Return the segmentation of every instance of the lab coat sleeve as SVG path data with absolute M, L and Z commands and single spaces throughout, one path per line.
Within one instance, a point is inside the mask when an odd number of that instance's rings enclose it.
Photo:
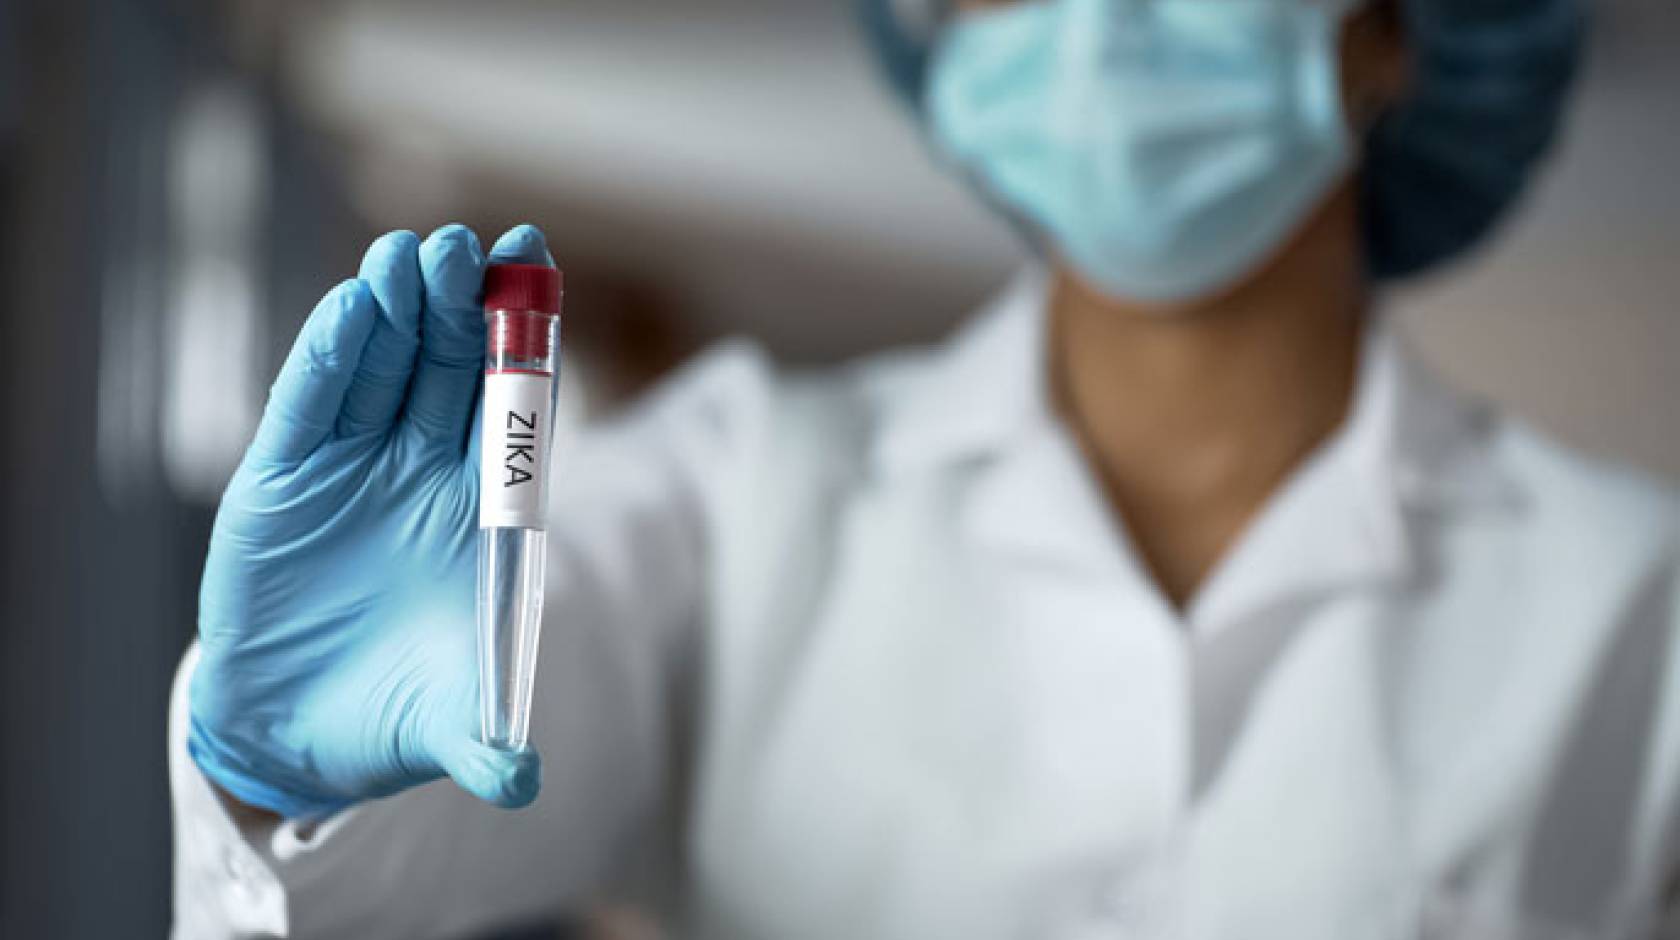
M 1664 695 L 1656 719 L 1658 731 L 1656 759 L 1652 761 L 1652 773 L 1658 783 L 1652 788 L 1661 795 L 1656 804 L 1661 810 L 1650 814 L 1649 830 L 1663 833 L 1656 874 L 1659 879 L 1652 892 L 1655 926 L 1650 935 L 1656 937 L 1680 937 L 1680 501 L 1676 501 L 1674 513 L 1675 561 L 1670 570 L 1669 583 L 1671 598 L 1668 613 L 1668 648 L 1664 666 L 1665 672 Z
M 1666 562 L 1659 571 L 1658 592 L 1664 600 L 1655 607 L 1663 640 L 1658 668 L 1661 678 L 1657 700 L 1652 703 L 1650 753 L 1646 765 L 1634 836 L 1636 877 L 1628 879 L 1629 905 L 1624 921 L 1629 925 L 1615 934 L 1633 940 L 1680 937 L 1680 498 L 1670 501 L 1669 549 Z
M 186 753 L 187 691 L 198 651 L 188 650 L 172 693 L 169 743 L 175 838 L 175 937 L 180 940 L 232 937 L 457 937 L 558 918 L 611 893 L 666 842 L 686 745 L 684 695 L 702 614 L 717 484 L 726 477 L 770 396 L 769 370 L 756 351 L 727 346 L 696 361 L 625 418 L 557 444 L 557 477 L 552 488 L 548 592 L 531 740 L 545 760 L 543 794 L 525 811 L 507 812 L 481 804 L 445 780 L 361 805 L 316 824 L 262 822 L 229 810 Z

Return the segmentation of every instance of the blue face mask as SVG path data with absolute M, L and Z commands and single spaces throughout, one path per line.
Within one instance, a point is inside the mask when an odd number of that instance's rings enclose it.
M 1045 237 L 1056 254 L 1094 285 L 1117 297 L 1147 301 L 1181 301 L 1219 292 L 1263 265 L 1349 169 L 1351 148 L 1340 105 L 1337 70 L 1340 22 L 1355 0 L 1036 0 L 993 11 L 959 16 L 939 39 L 927 89 L 927 111 L 936 143 L 976 178 L 983 189 Z

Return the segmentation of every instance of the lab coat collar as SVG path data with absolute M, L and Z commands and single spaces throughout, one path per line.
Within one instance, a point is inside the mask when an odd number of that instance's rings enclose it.
M 997 455 L 1035 426 L 1053 418 L 1047 404 L 1045 316 L 1049 293 L 1049 278 L 1039 266 L 1029 267 L 1016 276 L 1008 286 L 967 322 L 949 342 L 932 352 L 932 361 L 886 404 L 883 431 L 876 439 L 874 455 L 876 465 L 890 472 Z
M 1432 376 L 1381 321 L 1370 330 L 1349 420 L 1282 487 L 1212 573 L 1190 611 L 1192 624 L 1226 622 L 1273 602 L 1355 582 L 1368 583 L 1404 578 L 1414 565 L 1413 533 L 1423 516 L 1511 509 L 1521 504 L 1521 490 L 1494 457 L 1489 410 L 1458 395 Z M 1122 529 L 1109 521 L 1107 507 L 1051 407 L 1047 379 L 1046 312 L 1050 278 L 1037 267 L 1022 273 L 885 406 L 884 421 L 873 457 L 887 474 L 945 467 L 967 462 L 990 463 L 998 479 L 984 491 L 993 505 L 978 507 L 980 534 L 1061 562 L 1113 567 L 1117 558 L 1138 569 Z

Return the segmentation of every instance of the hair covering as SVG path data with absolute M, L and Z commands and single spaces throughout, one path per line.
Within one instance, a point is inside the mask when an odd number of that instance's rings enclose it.
M 1361 200 L 1369 267 L 1378 278 L 1398 278 L 1422 272 L 1472 248 L 1514 204 L 1557 135 L 1568 91 L 1576 74 L 1585 32 L 1584 0 L 1400 0 L 1415 66 L 1411 90 L 1370 132 L 1364 154 Z M 893 85 L 911 101 L 919 102 L 933 38 L 947 5 L 941 0 L 862 0 L 863 24 Z

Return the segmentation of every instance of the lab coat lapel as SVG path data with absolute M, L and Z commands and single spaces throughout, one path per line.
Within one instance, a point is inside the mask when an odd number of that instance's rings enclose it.
M 1192 606 L 1189 618 L 1198 636 L 1207 637 L 1273 609 L 1355 586 L 1370 586 L 1404 579 L 1412 565 L 1404 512 L 1394 485 L 1394 466 L 1410 460 L 1398 420 L 1409 392 L 1392 337 L 1381 326 L 1375 327 L 1364 352 L 1353 405 L 1343 427 L 1292 474 L 1218 564 Z
M 1367 344 L 1351 414 L 1344 427 L 1292 476 L 1213 572 L 1190 610 L 1189 621 L 1198 649 L 1194 702 L 1195 728 L 1191 778 L 1194 797 L 1200 801 L 1225 773 L 1232 756 L 1250 735 L 1263 733 L 1254 720 L 1255 704 L 1279 678 L 1296 645 L 1312 641 L 1314 611 L 1349 592 L 1404 581 L 1414 567 L 1405 512 L 1393 482 L 1393 468 L 1417 449 L 1399 417 L 1411 392 L 1390 338 L 1379 329 Z M 1359 704 L 1356 695 L 1340 709 Z
M 886 472 L 957 466 L 967 467 L 970 486 L 962 495 L 963 524 L 979 546 L 1083 575 L 1127 579 L 1153 595 L 1157 591 L 1132 552 L 1128 540 L 1075 444 L 1052 411 L 1047 396 L 1045 317 L 1049 280 L 1041 269 L 1029 268 L 935 359 L 935 363 L 890 406 L 874 457 Z
M 1035 429 L 976 475 L 972 495 L 964 511 L 966 524 L 977 545 L 1004 552 L 1031 564 L 1057 568 L 1071 575 L 1122 582 L 1153 595 L 1157 592 L 1074 443 L 1056 426 L 1047 424 Z M 1166 608 L 1165 600 L 1157 598 L 1160 607 Z
M 1387 745 L 1389 717 L 1383 695 L 1380 605 L 1373 600 L 1364 614 L 1346 608 L 1334 623 L 1308 624 L 1276 657 L 1247 707 L 1241 734 L 1233 740 L 1223 769 L 1199 801 L 1190 836 L 1190 861 L 1196 872 L 1196 894 L 1186 906 L 1192 922 L 1187 935 L 1322 938 L 1393 935 L 1379 928 L 1404 910 L 1409 858 L 1405 796 Z M 1337 904 L 1317 903 L 1324 898 L 1337 898 Z
M 1370 795 L 1362 805 L 1379 815 L 1322 829 L 1356 834 L 1367 843 L 1382 838 L 1385 791 L 1379 742 L 1385 739 L 1377 649 L 1398 626 L 1375 614 L 1385 589 L 1423 576 L 1425 518 L 1496 511 L 1522 501 L 1521 491 L 1491 455 L 1480 410 L 1449 392 L 1401 350 L 1399 340 L 1378 326 L 1366 351 L 1355 408 L 1344 429 L 1296 474 L 1214 574 L 1190 614 L 1198 649 L 1194 693 L 1193 793 L 1217 818 L 1231 800 L 1258 799 L 1256 806 L 1228 811 L 1264 818 L 1296 803 L 1297 778 L 1311 774 L 1315 786 L 1331 768 L 1365 777 L 1345 790 Z M 1301 760 L 1294 772 L 1244 770 L 1247 763 L 1292 755 Z M 1358 844 L 1324 844 L 1325 859 L 1360 851 Z M 1264 796 L 1264 780 L 1289 780 L 1290 792 Z M 1345 809 L 1325 793 L 1326 818 Z M 1322 622 L 1321 612 L 1338 610 L 1334 626 Z M 1375 908 L 1398 899 L 1367 898 Z M 1297 754 L 1294 744 L 1312 742 L 1307 752 Z M 1375 886 L 1385 874 L 1373 870 Z M 1339 662 L 1328 650 L 1346 653 Z
M 1347 423 L 1288 482 L 1215 571 L 1193 607 L 1191 620 L 1199 635 L 1210 636 L 1280 604 L 1307 601 L 1344 589 L 1400 583 L 1415 575 L 1418 565 L 1415 532 L 1419 518 L 1509 511 L 1525 502 L 1522 489 L 1489 449 L 1490 414 L 1485 406 L 1457 395 L 1405 349 L 1403 340 L 1379 320 L 1373 325 L 1363 357 L 1354 405 Z
M 1189 610 L 1189 625 L 1198 636 L 1211 635 L 1277 606 L 1328 595 L 1343 588 L 1403 582 L 1415 568 L 1408 516 L 1418 513 L 1451 513 L 1512 504 L 1521 494 L 1483 447 L 1481 412 L 1467 406 L 1406 354 L 1398 337 L 1379 320 L 1373 324 L 1364 352 L 1353 406 L 1345 426 L 1287 481 L 1215 569 Z M 977 542 L 1070 570 L 1141 579 L 1159 596 L 1076 447 L 1061 426 L 1048 403 L 1044 317 L 1048 287 L 1045 273 L 1030 268 L 889 408 L 874 458 L 888 471 L 968 462 L 977 468 L 966 512 Z

